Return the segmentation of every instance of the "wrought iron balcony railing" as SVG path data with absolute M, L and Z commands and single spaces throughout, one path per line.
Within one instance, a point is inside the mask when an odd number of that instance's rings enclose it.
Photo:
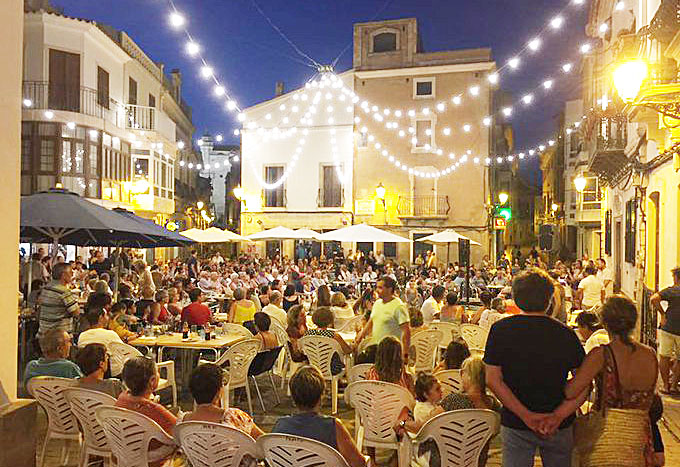
M 426 195 L 422 196 L 400 196 L 398 200 L 397 208 L 398 216 L 403 217 L 430 218 L 446 217 L 450 211 L 450 206 L 448 196 L 444 195 Z

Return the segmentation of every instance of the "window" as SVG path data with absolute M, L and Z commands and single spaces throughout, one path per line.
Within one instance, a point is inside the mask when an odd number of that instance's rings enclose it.
M 395 258 L 397 255 L 397 246 L 396 242 L 386 242 L 383 244 L 383 248 L 385 257 L 390 258 Z
M 395 51 L 397 48 L 397 34 L 392 32 L 386 32 L 377 34 L 373 38 L 373 53 L 379 53 Z
M 107 109 L 109 108 L 110 97 L 109 92 L 109 73 L 101 67 L 98 67 L 97 74 L 97 101 L 99 105 Z
M 426 145 L 433 146 L 433 121 L 429 120 L 417 120 L 415 123 L 415 131 L 416 143 L 412 146 L 415 148 L 425 148 Z
M 128 98 L 128 104 L 133 105 L 137 105 L 137 83 L 134 79 L 130 77 L 129 79 Z
M 357 251 L 359 251 L 366 255 L 373 251 L 374 243 L 372 242 L 357 242 L 356 247 L 357 245 Z
M 611 255 L 612 253 L 612 210 L 607 210 L 605 214 L 605 255 Z
M 366 148 L 368 145 L 368 133 L 366 132 L 360 132 L 359 134 L 359 138 L 358 147 L 362 148 Z
M 48 101 L 50 109 L 71 111 L 76 112 L 80 112 L 80 55 L 61 51 L 50 48 L 49 55 L 49 80 Z
M 273 189 L 265 189 L 264 195 L 265 207 L 285 207 L 285 190 L 283 183 Z M 275 183 L 283 176 L 284 168 L 283 166 L 265 166 L 265 183 Z
M 335 166 L 323 166 L 321 176 L 322 177 L 319 199 L 321 207 L 342 207 L 342 185 L 338 171 L 342 169 L 336 166 Z
M 148 97 L 148 106 L 154 108 L 156 107 L 156 99 L 154 95 L 153 94 L 149 94 Z
M 586 185 L 583 191 L 582 196 L 582 209 L 600 209 L 600 194 L 599 181 L 598 177 L 586 177 Z
M 636 221 L 637 211 L 636 213 L 637 204 L 634 199 L 626 202 L 625 215 L 625 261 L 634 265 L 636 250 L 635 246 L 636 236 Z
M 435 95 L 435 78 L 415 78 L 413 81 L 414 85 L 413 96 L 414 99 L 424 99 L 433 98 Z

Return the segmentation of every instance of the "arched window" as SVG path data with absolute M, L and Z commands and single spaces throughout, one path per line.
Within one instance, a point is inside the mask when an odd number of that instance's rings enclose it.
M 385 32 L 377 34 L 373 37 L 373 53 L 378 53 L 394 51 L 397 49 L 397 37 L 396 33 L 392 32 Z

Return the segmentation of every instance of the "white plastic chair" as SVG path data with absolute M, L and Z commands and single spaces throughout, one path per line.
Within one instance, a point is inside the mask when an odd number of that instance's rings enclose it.
M 243 326 L 239 324 L 231 323 L 222 323 L 222 327 L 223 331 L 227 334 L 233 334 L 238 335 L 244 337 L 248 339 L 255 337 L 248 329 Z
M 38 402 L 45 411 L 48 419 L 48 426 L 40 456 L 39 467 L 44 465 L 46 450 L 50 439 L 75 440 L 80 444 L 80 433 L 76 419 L 64 394 L 65 390 L 76 386 L 77 381 L 73 379 L 43 376 L 30 378 L 27 384 L 27 390 Z M 68 445 L 64 444 L 61 454 L 61 464 L 65 465 L 68 460 Z
M 394 428 L 400 414 L 405 407 L 411 409 L 415 406 L 415 401 L 411 393 L 400 385 L 379 381 L 366 381 L 351 382 L 346 389 L 350 403 L 359 414 L 360 424 L 355 427 L 357 435 L 357 445 L 360 449 L 364 447 L 370 447 L 396 450 L 401 453 L 410 441 L 404 436 L 401 443 L 397 438 Z M 403 467 L 409 465 L 410 460 L 399 455 L 399 466 Z
M 331 392 L 332 414 L 337 413 L 338 403 L 338 387 L 340 378 L 345 375 L 345 370 L 334 376 L 331 371 L 331 362 L 333 354 L 336 353 L 342 357 L 343 352 L 338 341 L 330 337 L 311 335 L 302 337 L 298 342 L 302 351 L 307 357 L 310 364 L 318 368 L 324 376 L 324 379 L 331 382 Z
M 116 459 L 118 467 L 149 467 L 150 462 L 157 462 L 168 458 L 173 455 L 177 447 L 174 439 L 165 432 L 155 421 L 144 415 L 127 409 L 116 407 L 102 406 L 95 409 L 95 417 L 103 428 L 113 455 Z M 149 446 L 152 440 L 156 441 L 162 445 L 158 448 L 150 451 Z
M 264 458 L 271 467 L 349 467 L 346 461 L 338 451 L 327 445 L 318 441 L 296 436 L 272 433 L 263 435 L 258 438 L 256 443 L 264 454 Z
M 361 381 L 366 379 L 366 374 L 373 366 L 373 364 L 359 364 L 353 366 L 347 370 L 347 374 L 348 384 L 356 381 Z
M 465 409 L 442 413 L 434 417 L 424 424 L 415 438 L 413 452 L 417 452 L 420 444 L 429 439 L 433 439 L 439 450 L 442 466 L 453 467 L 477 467 L 479 463 L 479 457 L 482 449 L 493 435 L 498 433 L 500 422 L 500 415 L 490 410 Z
M 429 325 L 429 328 L 442 331 L 443 334 L 439 345 L 441 349 L 445 349 L 449 343 L 460 336 L 460 325 L 455 323 L 449 322 L 445 322 L 437 321 L 439 322 L 434 322 Z
M 484 352 L 489 331 L 478 325 L 466 323 L 465 324 L 461 324 L 460 331 L 461 336 L 468 346 L 471 352 L 477 353 Z
M 214 363 L 223 368 L 225 379 L 227 382 L 224 392 L 223 407 L 229 407 L 229 401 L 230 391 L 237 388 L 245 388 L 250 412 L 252 415 L 253 411 L 252 402 L 248 378 L 248 371 L 251 363 L 261 348 L 261 341 L 254 338 L 250 338 L 235 344 L 222 354 L 219 360 L 215 362 L 200 360 L 198 364 L 209 363 Z M 224 366 L 229 363 L 228 369 Z
M 81 452 L 79 464 L 80 467 L 88 467 L 90 456 L 98 456 L 104 458 L 105 465 L 110 465 L 112 453 L 102 426 L 98 422 L 95 415 L 95 409 L 102 406 L 115 406 L 116 399 L 105 393 L 76 387 L 64 390 L 65 396 L 70 405 L 72 412 L 78 420 L 83 434 L 83 444 L 81 448 Z
M 428 329 L 417 332 L 411 336 L 411 345 L 415 350 L 414 375 L 421 371 L 428 372 L 432 372 L 436 363 L 436 357 L 443 333 L 442 331 L 433 329 Z
M 260 457 L 255 441 L 252 437 L 237 429 L 216 423 L 191 421 L 177 424 L 174 431 L 176 441 L 180 446 L 187 457 L 192 467 L 238 467 L 246 454 L 256 459 Z
M 283 347 L 277 363 L 277 368 L 275 372 L 281 377 L 281 389 L 285 388 L 285 383 L 290 372 L 291 362 L 290 354 L 288 345 L 289 337 L 286 330 L 275 320 L 271 320 L 270 331 L 275 334 L 279 345 Z
M 111 372 L 113 376 L 118 376 L 122 371 L 125 361 L 133 357 L 144 356 L 139 350 L 132 346 L 124 343 L 117 342 L 113 342 L 109 345 L 111 368 Z M 177 407 L 177 385 L 175 375 L 175 370 L 174 361 L 168 360 L 156 364 L 160 374 L 163 376 L 163 372 L 165 372 L 165 378 L 161 377 L 158 383 L 158 391 L 171 388 L 172 392 L 172 406 Z M 114 366 L 121 369 L 116 374 L 114 371 Z
M 438 380 L 441 384 L 442 388 L 443 397 L 455 392 L 457 393 L 462 392 L 462 383 L 461 370 L 452 370 L 442 370 L 433 374 Z
M 336 330 L 340 332 L 347 331 L 354 331 L 355 327 L 356 327 L 362 323 L 364 318 L 362 314 L 349 319 L 341 320 L 341 325 L 338 327 L 336 323 Z

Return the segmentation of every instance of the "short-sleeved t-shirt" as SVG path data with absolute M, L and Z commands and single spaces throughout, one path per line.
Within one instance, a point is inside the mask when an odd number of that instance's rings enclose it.
M 374 303 L 371 314 L 372 326 L 372 343 L 378 344 L 385 336 L 393 336 L 400 340 L 402 335 L 401 325 L 409 322 L 409 315 L 405 305 L 399 298 L 393 296 L 393 299 L 386 303 L 380 298 Z
M 583 290 L 583 298 L 582 302 L 584 307 L 591 307 L 597 305 L 601 305 L 601 292 L 604 287 L 602 281 L 594 275 L 590 275 L 580 281 L 578 288 Z
M 26 382 L 32 378 L 38 376 L 47 376 L 73 379 L 83 376 L 78 366 L 73 362 L 66 359 L 58 359 L 54 360 L 43 358 L 38 358 L 40 359 L 30 361 L 27 365 L 24 374 L 24 381 Z
M 680 286 L 671 286 L 660 291 L 659 294 L 662 300 L 667 302 L 668 304 L 666 311 L 666 322 L 660 329 L 675 335 L 680 335 Z
M 585 355 L 583 348 L 576 334 L 564 324 L 548 316 L 539 316 L 517 315 L 500 320 L 492 325 L 487 341 L 484 358 L 485 364 L 501 367 L 504 381 L 521 403 L 531 411 L 538 413 L 551 413 L 563 402 L 568 372 L 580 366 Z M 513 413 L 504 407 L 502 414 L 502 425 L 510 428 L 524 430 L 530 429 Z M 572 416 L 563 421 L 560 428 L 568 427 L 574 420 Z
M 182 312 L 181 317 L 182 322 L 186 322 L 190 325 L 204 326 L 206 324 L 210 322 L 211 317 L 211 313 L 209 307 L 201 303 L 194 302 L 184 308 Z

